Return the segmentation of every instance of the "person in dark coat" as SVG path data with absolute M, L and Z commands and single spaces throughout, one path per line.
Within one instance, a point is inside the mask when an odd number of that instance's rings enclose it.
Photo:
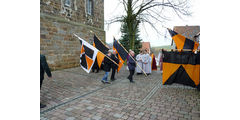
M 129 55 L 127 58 L 127 63 L 130 74 L 128 77 L 128 78 L 132 84 L 133 82 L 134 84 L 133 77 L 135 70 L 136 64 L 134 60 L 132 59 L 135 59 L 134 55 L 134 51 L 130 50 Z
M 113 63 L 111 66 L 112 71 L 111 78 L 112 81 L 116 80 L 115 75 L 115 73 L 118 68 L 118 66 L 117 65 Z M 119 64 L 119 60 L 117 55 L 116 57 L 116 52 L 117 51 L 113 50 L 113 53 L 110 58 L 116 62 L 118 64 Z
M 46 57 L 45 56 L 40 54 L 40 90 L 44 79 L 44 75 L 45 71 L 47 75 L 49 78 L 52 78 L 52 75 L 46 60 Z M 40 103 L 40 108 L 43 108 L 47 106 Z
M 102 83 L 109 83 L 107 84 L 111 83 L 107 80 L 109 72 L 110 72 L 112 62 L 106 57 L 105 56 L 103 61 L 104 63 L 104 68 L 105 74 L 103 78 L 102 79 Z M 110 59 L 111 56 L 111 52 L 109 51 L 107 55 Z

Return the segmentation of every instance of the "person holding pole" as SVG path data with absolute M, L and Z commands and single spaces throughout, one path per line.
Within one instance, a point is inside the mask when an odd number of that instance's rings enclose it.
M 108 59 L 110 58 L 106 58 L 111 56 L 111 52 L 109 51 L 108 50 L 107 57 L 105 57 L 103 61 L 104 63 L 104 69 L 105 73 L 104 77 L 103 77 L 101 82 L 105 84 L 105 83 L 109 84 L 111 83 L 107 80 L 109 72 L 110 72 L 112 62 Z
M 130 50 L 129 51 L 129 56 L 127 58 L 127 63 L 130 74 L 129 74 L 128 78 L 132 84 L 133 82 L 134 84 L 133 77 L 135 70 L 136 64 L 134 59 L 135 59 L 134 55 L 134 51 Z
M 119 67 L 115 64 L 112 64 L 111 66 L 112 72 L 111 77 L 111 81 L 112 81 L 116 80 L 115 75 L 115 73 L 118 68 Z M 117 56 L 116 57 L 116 52 L 114 49 L 110 58 L 116 62 L 118 64 L 119 64 L 119 60 Z

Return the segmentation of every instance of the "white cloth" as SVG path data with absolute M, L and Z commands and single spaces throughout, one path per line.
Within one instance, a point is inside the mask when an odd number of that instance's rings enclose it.
M 151 56 L 148 54 L 144 54 L 142 55 L 143 65 L 143 69 L 147 74 L 151 73 Z
M 150 68 L 149 73 L 153 72 L 152 71 L 152 67 L 151 62 L 152 64 L 152 58 L 149 54 L 150 57 L 149 58 L 148 67 Z
M 136 71 L 137 73 L 142 73 L 142 70 L 141 70 L 143 68 L 143 62 L 142 62 L 142 54 L 139 54 L 136 56 L 136 59 L 138 64 L 136 67 Z M 139 66 L 141 67 L 140 69 Z M 138 65 L 140 65 L 138 66 Z

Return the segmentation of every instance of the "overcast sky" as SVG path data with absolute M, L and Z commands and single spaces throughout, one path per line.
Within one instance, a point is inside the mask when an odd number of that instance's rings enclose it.
M 150 42 L 151 46 L 159 46 L 170 45 L 171 43 L 171 38 L 169 34 L 166 30 L 166 28 L 164 28 L 160 25 L 162 24 L 156 24 L 157 27 L 161 33 L 161 35 L 157 34 L 151 27 L 146 24 L 145 25 L 145 30 L 143 26 L 144 25 L 140 25 L 140 35 L 141 39 L 145 42 Z M 164 24 L 164 26 L 169 28 L 173 28 L 173 26 L 198 25 L 200 25 L 199 17 L 200 19 L 199 10 L 200 5 L 199 1 L 195 0 L 191 0 L 191 10 L 193 13 L 191 17 L 184 18 L 184 20 L 180 19 L 181 18 L 175 17 L 171 20 L 173 21 L 168 21 L 168 22 Z M 104 0 L 104 17 L 105 21 L 110 19 L 114 17 L 114 16 L 121 15 L 124 13 L 122 5 L 119 5 L 119 0 Z M 120 26 L 121 28 L 121 23 L 115 23 L 108 26 L 105 23 L 106 41 L 107 43 L 111 43 L 113 40 L 113 36 L 117 39 L 119 39 L 121 37 Z M 163 37 L 167 34 L 167 38 Z

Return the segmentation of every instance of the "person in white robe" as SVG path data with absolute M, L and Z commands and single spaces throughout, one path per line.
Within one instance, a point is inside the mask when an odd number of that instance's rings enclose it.
M 148 51 L 144 51 L 144 54 L 142 55 L 143 67 L 144 72 L 149 75 L 151 72 L 151 56 L 146 52 Z
M 148 68 L 150 69 L 149 72 L 149 73 L 146 74 L 151 74 L 152 70 L 152 64 L 151 66 L 152 60 L 152 58 L 148 53 L 149 57 Z
M 143 55 L 142 51 L 140 51 L 140 53 L 136 56 L 137 64 L 138 64 L 136 68 L 137 75 L 142 74 L 143 73 L 141 69 L 143 68 L 142 55 Z M 141 66 L 139 67 L 139 66 Z M 139 65 L 139 66 L 138 65 Z M 141 68 L 140 68 L 141 67 Z

